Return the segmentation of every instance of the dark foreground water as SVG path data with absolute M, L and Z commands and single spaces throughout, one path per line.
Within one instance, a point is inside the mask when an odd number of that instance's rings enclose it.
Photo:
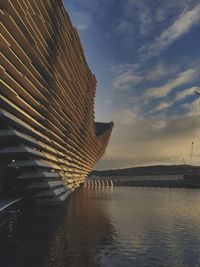
M 200 267 L 200 190 L 152 188 L 116 187 L 114 188 L 81 189 L 72 195 L 67 203 L 61 208 L 43 208 L 35 210 L 32 206 L 30 211 L 16 213 L 11 215 L 10 220 L 0 228 L 0 266 L 5 267 L 82 267 L 111 266 L 138 267 L 143 266 L 152 267 L 161 266 L 174 267 L 179 266 Z

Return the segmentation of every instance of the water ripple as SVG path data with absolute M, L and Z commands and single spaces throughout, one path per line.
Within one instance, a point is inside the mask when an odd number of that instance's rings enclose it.
M 33 208 L 11 217 L 7 224 L 0 228 L 0 259 L 3 267 L 102 267 L 114 266 L 119 267 L 186 267 L 200 267 L 200 191 L 196 190 L 147 188 L 116 187 L 114 188 L 86 188 L 78 191 L 70 197 L 69 201 L 63 207 L 41 210 Z

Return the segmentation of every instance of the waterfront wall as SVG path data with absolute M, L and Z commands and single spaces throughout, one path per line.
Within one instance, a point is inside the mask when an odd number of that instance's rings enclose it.
M 88 177 L 87 182 L 88 180 L 87 186 L 102 186 L 111 184 L 114 186 L 124 186 L 153 187 L 184 188 L 200 188 L 200 181 L 199 176 L 194 179 L 194 177 L 192 180 L 192 176 L 186 180 L 184 175 L 180 174 L 175 174 L 173 175 L 150 175 L 124 176 L 100 176 L 92 175 Z
M 185 175 L 179 174 L 175 174 L 173 175 L 140 175 L 116 176 L 110 175 L 112 176 L 98 176 L 92 175 L 88 177 L 88 180 L 106 180 L 121 181 L 156 181 L 169 180 L 167 181 L 174 180 L 183 180 L 184 176 Z

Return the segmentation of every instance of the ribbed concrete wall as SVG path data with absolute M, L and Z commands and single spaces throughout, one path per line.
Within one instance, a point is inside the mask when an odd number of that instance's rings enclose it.
M 37 191 L 46 188 L 41 182 L 55 182 L 49 186 L 56 190 L 56 196 L 63 193 L 59 179 L 63 180 L 66 188 L 71 191 L 81 183 L 97 161 L 104 153 L 113 127 L 113 123 L 94 124 L 94 99 L 96 87 L 96 80 L 89 68 L 76 30 L 72 24 L 61 0 L 0 0 L 1 29 L 0 46 L 1 50 L 0 57 L 0 74 L 1 78 L 0 91 L 0 149 L 0 161 L 7 166 L 21 172 L 19 180 Z M 45 191 L 38 196 L 47 198 L 54 194 Z M 35 186 L 31 185 L 35 180 Z

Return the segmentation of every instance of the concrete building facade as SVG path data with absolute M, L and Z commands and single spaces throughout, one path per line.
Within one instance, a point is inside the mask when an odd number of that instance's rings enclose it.
M 88 66 L 79 37 L 61 0 L 0 0 L 1 25 L 0 46 L 0 76 L 1 80 L 0 91 L 0 175 L 3 182 L 8 187 L 14 186 L 25 192 L 33 194 L 42 201 L 63 200 L 77 187 L 81 184 L 94 165 L 104 153 L 111 134 L 113 123 L 94 123 L 94 100 L 96 88 L 96 80 Z

